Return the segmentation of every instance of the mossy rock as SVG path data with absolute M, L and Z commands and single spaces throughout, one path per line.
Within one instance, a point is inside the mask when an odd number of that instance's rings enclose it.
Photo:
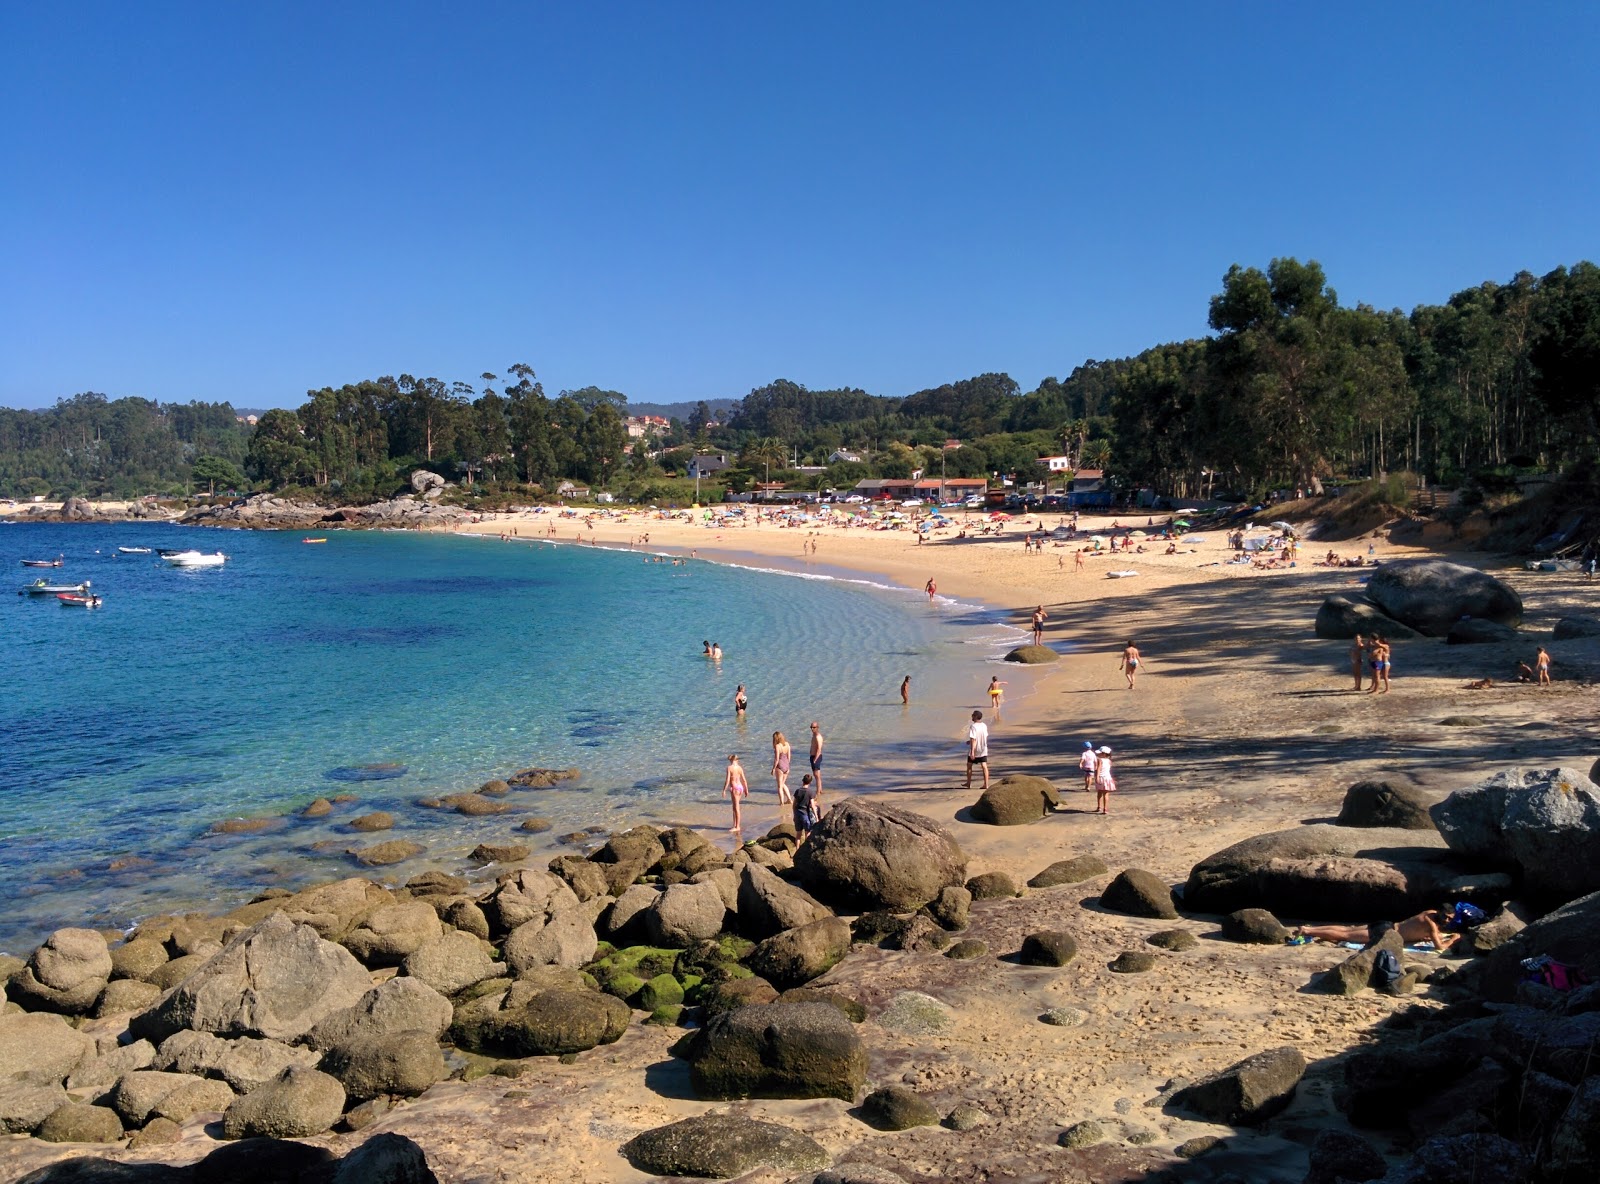
M 646 980 L 628 972 L 618 972 L 607 977 L 600 987 L 602 991 L 633 1005 L 647 984 Z
M 677 972 L 681 975 L 696 974 L 706 981 L 720 981 L 743 976 L 735 972 L 744 968 L 740 965 L 755 950 L 755 943 L 737 936 L 724 935 L 715 939 L 699 941 L 677 955 Z
M 1059 659 L 1059 654 L 1047 646 L 1025 645 L 1014 649 L 1006 654 L 1004 660 L 1008 662 L 1033 665 L 1054 662 Z
M 645 1022 L 662 1026 L 675 1026 L 680 1023 L 684 1009 L 683 1004 L 664 1004 L 653 1009 Z
M 946 950 L 944 956 L 953 960 L 965 960 L 985 956 L 988 952 L 987 943 L 980 939 L 968 938 L 957 942 Z
M 681 1005 L 685 998 L 685 989 L 671 974 L 661 974 L 652 978 L 641 987 L 637 994 L 639 1008 L 654 1012 L 666 1007 L 675 1007 Z
M 638 945 L 615 950 L 590 962 L 583 969 L 594 977 L 600 988 L 614 994 L 609 984 L 620 975 L 633 976 L 643 982 L 662 974 L 672 974 L 676 969 L 680 950 Z

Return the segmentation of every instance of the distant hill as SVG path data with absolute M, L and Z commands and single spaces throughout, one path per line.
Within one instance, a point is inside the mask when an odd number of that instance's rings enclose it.
M 627 414 L 638 415 L 654 415 L 687 421 L 700 400 L 665 404 L 641 402 L 630 400 L 626 408 Z M 704 399 L 714 419 L 724 421 L 728 412 L 739 400 L 734 398 Z

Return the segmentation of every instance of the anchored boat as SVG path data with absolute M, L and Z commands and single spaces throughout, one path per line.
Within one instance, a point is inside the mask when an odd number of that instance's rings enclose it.
M 24 586 L 19 590 L 19 594 L 40 596 L 45 595 L 78 594 L 86 594 L 90 586 L 89 581 L 74 585 L 53 584 L 43 578 Z
M 163 559 L 169 564 L 175 567 L 186 568 L 222 566 L 227 558 L 222 552 L 206 553 L 191 550 L 163 554 Z

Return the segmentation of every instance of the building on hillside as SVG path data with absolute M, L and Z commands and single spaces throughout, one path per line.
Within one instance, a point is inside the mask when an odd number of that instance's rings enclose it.
M 734 467 L 727 454 L 694 455 L 687 468 L 687 476 L 691 478 L 708 477 Z
M 829 464 L 848 463 L 863 463 L 863 455 L 855 451 L 843 449 L 837 449 L 830 453 L 827 459 Z
M 670 422 L 666 417 L 649 415 L 637 416 L 630 415 L 625 418 L 626 433 L 631 439 L 636 439 L 663 434 L 669 430 Z
M 959 439 L 949 438 L 943 442 L 943 450 L 948 451 L 959 450 L 964 446 Z
M 1046 468 L 1052 474 L 1073 471 L 1073 466 L 1071 458 L 1066 456 L 1049 456 L 1038 458 L 1039 465 Z
M 925 500 L 949 503 L 959 501 L 976 494 L 983 494 L 987 487 L 987 480 L 982 478 L 962 478 L 950 477 L 942 480 L 938 478 L 924 478 L 914 482 L 914 495 Z
M 569 480 L 564 480 L 557 485 L 555 492 L 558 497 L 569 498 L 586 498 L 590 496 L 590 488 Z
M 1105 480 L 1103 471 L 1095 469 L 1078 469 L 1075 474 L 1068 495 L 1070 508 L 1108 507 L 1113 504 L 1113 492 Z

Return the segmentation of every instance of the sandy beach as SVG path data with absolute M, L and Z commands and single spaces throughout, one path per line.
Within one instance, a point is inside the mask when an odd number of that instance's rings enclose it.
M 1068 809 L 1029 825 L 1003 828 L 973 823 L 959 765 L 879 795 L 947 825 L 969 857 L 969 874 L 1003 870 L 1020 884 L 1057 859 L 1093 854 L 1114 872 L 1136 866 L 1177 884 L 1201 857 L 1248 836 L 1334 815 L 1345 788 L 1366 776 L 1396 778 L 1441 795 L 1512 763 L 1587 767 L 1600 753 L 1589 730 L 1600 651 L 1594 640 L 1554 644 L 1556 685 L 1548 690 L 1501 681 L 1564 614 L 1595 607 L 1596 587 L 1578 576 L 1498 570 L 1527 601 L 1523 644 L 1448 647 L 1437 639 L 1397 643 L 1393 691 L 1383 696 L 1352 691 L 1345 642 L 1317 640 L 1311 622 L 1324 595 L 1351 592 L 1371 569 L 1315 567 L 1309 560 L 1328 551 L 1387 559 L 1435 553 L 1373 537 L 1304 545 L 1296 568 L 1221 567 L 1230 552 L 1221 532 L 1183 541 L 1174 556 L 1152 538 L 1144 554 L 1087 557 L 1080 572 L 1069 546 L 1025 553 L 1018 527 L 995 539 L 916 542 L 909 532 L 768 525 L 714 528 L 633 516 L 595 520 L 593 531 L 548 515 L 499 516 L 469 529 L 526 544 L 553 519 L 558 540 L 747 564 L 850 571 L 918 590 L 932 577 L 940 593 L 1006 608 L 1023 627 L 1038 603 L 1050 614 L 1045 639 L 1064 653 L 993 725 L 993 772 L 1041 774 L 1061 787 Z M 874 1132 L 841 1101 L 749 1101 L 731 1109 L 804 1129 L 837 1157 L 891 1167 L 910 1180 L 1133 1181 L 1174 1162 L 1174 1148 L 1199 1135 L 1226 1135 L 1226 1145 L 1187 1165 L 1185 1179 L 1299 1180 L 1316 1129 L 1341 1122 L 1333 1104 L 1341 1057 L 1398 1008 L 1436 1006 L 1427 999 L 1333 998 L 1305 988 L 1344 953 L 1324 947 L 1245 947 L 1213 940 L 1210 923 L 1177 921 L 1203 940 L 1191 952 L 1164 954 L 1151 974 L 1112 974 L 1107 963 L 1173 924 L 1108 913 L 1096 904 L 1107 876 L 1077 884 L 974 904 L 970 932 L 998 956 L 954 963 L 937 954 L 858 948 L 822 981 L 851 993 L 876 1017 L 901 991 L 923 992 L 945 1005 L 949 1023 L 918 1033 L 868 1018 L 869 1084 L 909 1083 L 944 1112 L 960 1101 L 980 1106 L 991 1120 L 971 1131 Z M 683 1064 L 667 1054 L 680 1032 L 636 1023 L 622 1040 L 563 1063 L 540 1057 L 520 1077 L 444 1083 L 368 1128 L 402 1132 L 421 1143 L 441 1181 L 646 1180 L 616 1150 L 635 1133 L 682 1117 L 730 1108 L 695 1100 Z M 1292 1109 L 1265 1128 L 1236 1133 L 1165 1112 L 1161 1089 L 1284 1043 L 1296 1045 L 1313 1064 Z M 1076 757 L 1085 739 L 1114 749 L 1119 789 L 1105 818 L 1077 787 Z M 1019 966 L 1007 958 L 1025 933 L 1062 928 L 1078 936 L 1080 957 L 1060 971 Z M 9 1179 L 66 1151 L 19 1139 L 0 1146 L 0 1174 Z M 1108 1139 L 1085 1152 L 1057 1147 L 1059 1129 L 1085 1118 L 1101 1122 Z M 196 1158 L 213 1145 L 194 1124 L 161 1158 Z M 1146 657 L 1134 690 L 1118 671 L 1118 655 L 1131 638 Z M 1079 1027 L 1042 1025 L 1040 1013 L 1066 1005 L 1084 1013 Z M 777 807 L 761 782 L 751 810 L 758 822 L 777 821 Z M 1490 567 L 1493 557 L 1463 550 L 1450 559 Z M 775 1183 L 789 1176 L 763 1168 L 741 1179 Z M 1463 685 L 1488 675 L 1497 685 L 1485 691 Z M 723 827 L 721 812 L 693 822 Z M 344 1150 L 356 1135 L 325 1140 Z M 1113 567 L 1140 574 L 1109 580 Z

